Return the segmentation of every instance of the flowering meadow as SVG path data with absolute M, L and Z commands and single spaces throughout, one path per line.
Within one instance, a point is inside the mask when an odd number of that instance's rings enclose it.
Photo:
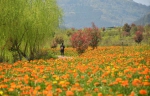
M 99 47 L 93 50 L 89 48 L 87 51 L 79 56 L 71 56 L 71 58 L 63 58 L 44 60 L 36 60 L 28 62 L 29 61 L 18 61 L 13 64 L 3 63 L 0 64 L 0 96 L 150 96 L 150 46 L 129 46 L 125 47 L 113 46 L 111 47 Z M 71 48 L 66 48 L 65 52 L 70 51 L 71 54 L 76 54 L 75 50 Z

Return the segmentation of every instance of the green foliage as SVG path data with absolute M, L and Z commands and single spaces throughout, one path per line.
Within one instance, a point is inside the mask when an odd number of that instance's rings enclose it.
M 150 24 L 147 24 L 145 27 L 145 31 L 148 32 L 150 32 Z
M 122 41 L 123 43 L 123 45 L 126 46 L 136 45 L 134 38 L 136 30 L 137 30 L 137 26 L 135 24 L 131 24 L 131 28 L 130 32 L 125 32 L 127 33 L 131 33 L 127 36 L 123 36 L 122 27 L 106 28 L 105 27 L 105 31 L 101 31 L 101 40 L 98 45 L 101 46 L 122 46 Z M 66 35 L 68 31 L 72 32 L 72 34 L 77 31 L 72 31 L 72 29 L 61 29 L 57 31 L 55 35 L 58 36 L 56 35 L 61 35 L 64 39 L 64 40 L 66 47 L 71 47 L 70 41 L 70 37 L 69 37 Z M 150 38 L 149 40 L 150 34 L 150 30 L 148 29 L 150 29 L 149 25 L 145 25 L 147 26 L 143 26 L 143 27 L 145 31 L 143 33 L 143 37 L 142 44 L 150 44 Z M 102 30 L 102 28 L 99 29 Z
M 57 46 L 57 41 L 56 43 L 55 39 L 52 40 L 51 48 L 56 48 Z
M 47 50 L 40 50 L 40 52 L 36 55 L 35 59 L 47 59 L 52 58 L 56 59 L 57 58 L 51 51 Z
M 71 28 L 70 30 L 67 30 L 67 35 L 68 37 L 72 35 L 74 31 L 75 32 L 76 31 L 75 28 Z
M 132 33 L 130 34 L 135 34 L 135 33 L 137 30 L 137 26 L 132 26 L 130 32 Z
M 64 42 L 64 40 L 62 36 L 57 36 L 54 38 L 57 44 L 60 44 Z
M 126 22 L 126 25 L 125 23 L 122 29 L 124 32 L 130 32 L 131 26 L 130 28 L 130 24 L 129 26 Z
M 45 42 L 51 38 L 54 34 L 54 30 L 58 27 L 61 20 L 62 14 L 60 9 L 57 5 L 57 4 L 56 0 L 15 0 L 11 1 L 5 0 L 1 0 L 0 3 L 0 21 L 1 19 L 0 26 L 0 32 L 2 35 L 0 36 L 1 38 L 0 43 L 1 43 L 0 47 L 2 51 L 4 50 L 9 51 L 12 55 L 14 52 L 18 54 L 20 61 L 22 58 L 23 57 L 28 58 L 28 60 L 34 59 L 37 51 L 38 52 L 39 52 L 41 47 L 44 46 Z

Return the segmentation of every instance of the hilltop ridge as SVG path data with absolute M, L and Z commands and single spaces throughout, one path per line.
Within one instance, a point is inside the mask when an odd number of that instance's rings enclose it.
M 140 4 L 137 3 L 132 0 L 57 0 L 57 1 L 59 5 L 63 10 L 64 12 L 64 16 L 63 18 L 64 22 L 62 26 L 67 27 L 67 28 L 70 27 L 80 28 L 87 27 L 91 26 L 91 22 L 93 22 L 99 27 L 104 27 L 117 26 L 121 26 L 125 23 L 131 23 L 137 20 L 142 17 L 149 12 L 150 8 L 150 6 L 148 6 Z

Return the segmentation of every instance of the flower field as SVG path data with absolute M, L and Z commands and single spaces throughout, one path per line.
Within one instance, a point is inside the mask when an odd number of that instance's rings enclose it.
M 18 61 L 13 64 L 9 64 L 5 63 L 0 64 L 0 96 L 150 96 L 150 46 L 141 46 L 119 47 L 112 47 L 99 47 L 93 50 L 89 49 L 86 52 L 79 56 L 75 56 L 71 58 L 56 59 L 42 60 L 36 60 L 28 62 L 29 61 Z M 75 50 L 67 48 L 65 52 L 72 50 L 72 55 Z

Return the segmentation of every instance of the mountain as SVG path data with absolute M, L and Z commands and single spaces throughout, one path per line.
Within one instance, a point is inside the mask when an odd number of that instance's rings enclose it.
M 150 6 L 148 6 L 140 4 L 137 3 L 132 0 L 57 0 L 58 4 L 62 9 L 64 13 L 64 17 L 63 18 L 64 22 L 63 22 L 62 26 L 69 27 L 80 28 L 87 27 L 91 26 L 91 22 L 93 22 L 99 27 L 104 27 L 121 26 L 125 23 L 131 23 L 142 17 L 149 12 L 150 12 Z
M 134 24 L 139 25 L 143 25 L 150 24 L 150 13 L 148 13 L 148 14 L 144 16 L 138 20 L 134 22 Z

